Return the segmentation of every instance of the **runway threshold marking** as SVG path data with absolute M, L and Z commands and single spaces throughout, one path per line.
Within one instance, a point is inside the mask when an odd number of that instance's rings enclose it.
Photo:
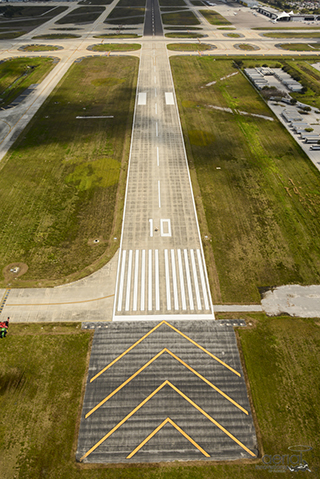
M 247 452 L 253 457 L 256 457 L 256 455 L 220 424 L 187 396 L 175 386 L 168 380 L 166 380 L 147 397 L 126 416 L 113 428 L 103 437 L 90 449 L 81 457 L 80 462 L 87 457 L 96 449 L 118 429 L 131 417 L 144 405 L 154 396 L 162 389 L 167 385 L 169 386 L 188 402 L 229 437 Z
M 195 441 L 172 420 L 168 417 L 156 428 L 147 437 L 127 456 L 127 460 L 133 457 L 152 437 L 168 423 L 169 423 L 177 430 L 187 439 L 206 457 L 210 457 L 210 455 Z
M 165 353 L 167 353 L 170 355 L 207 384 L 239 409 L 247 415 L 248 415 L 248 411 L 235 401 L 213 384 L 207 379 L 190 366 L 180 358 L 166 348 L 164 348 L 132 375 L 126 380 L 117 388 L 113 391 L 98 404 L 88 412 L 85 416 L 86 419 L 104 404 L 112 397 L 137 376 L 145 369 L 156 360 Z
M 241 374 L 234 369 L 223 361 L 190 338 L 179 330 L 167 322 L 168 321 L 163 320 L 137 341 L 133 344 L 126 350 L 117 357 L 94 376 L 90 380 L 91 383 L 96 379 L 108 369 L 133 349 L 145 339 L 162 325 L 165 324 L 186 339 L 211 357 L 225 367 L 238 376 L 241 377 Z

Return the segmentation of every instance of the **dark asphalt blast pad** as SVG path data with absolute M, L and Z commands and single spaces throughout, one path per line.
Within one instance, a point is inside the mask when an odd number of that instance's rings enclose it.
M 240 373 L 241 378 L 164 323 L 98 377 L 91 384 L 89 380 L 157 325 L 156 321 L 130 322 L 116 322 L 95 330 L 80 426 L 76 459 L 80 460 L 89 450 L 167 380 L 175 387 L 166 384 L 146 402 L 92 452 L 83 459 L 83 463 L 146 463 L 181 460 L 230 460 L 254 458 L 248 451 L 258 455 L 257 441 L 234 331 L 229 325 L 215 321 L 170 321 L 171 325 Z M 86 419 L 85 415 L 124 382 L 134 374 L 165 347 L 247 411 L 248 415 L 227 399 L 166 351 L 150 364 Z M 169 417 L 180 430 L 168 422 L 129 459 L 126 457 Z M 234 437 L 231 437 L 203 414 L 202 410 Z M 200 447 L 194 445 L 190 438 Z
M 158 0 L 147 0 L 146 5 L 145 19 L 144 28 L 144 36 L 153 36 L 151 35 L 159 36 L 163 36 L 163 31 L 161 18 Z M 154 25 L 152 25 L 152 11 L 154 15 Z

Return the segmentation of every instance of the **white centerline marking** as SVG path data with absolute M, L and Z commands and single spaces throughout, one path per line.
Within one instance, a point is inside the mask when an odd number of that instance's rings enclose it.
M 137 306 L 138 288 L 139 268 L 139 250 L 136 250 L 135 255 L 135 261 L 134 280 L 133 299 L 133 311 L 137 311 Z
M 157 97 L 157 89 L 155 87 L 155 97 Z
M 159 147 L 157 147 L 157 166 L 159 166 Z
M 148 310 L 151 311 L 152 309 L 152 250 L 149 250 L 148 267 Z
M 173 284 L 174 302 L 174 306 L 175 310 L 178 310 L 179 308 L 178 298 L 177 281 L 176 273 L 175 258 L 174 251 L 175 250 L 171 249 L 171 258 L 172 272 Z
M 168 250 L 166 249 L 164 250 L 165 262 L 165 268 L 166 288 L 166 292 L 167 306 L 167 310 L 171 311 L 171 300 L 170 281 L 169 269 Z
M 142 250 L 142 254 L 141 271 L 141 297 L 140 310 L 143 311 L 145 310 L 145 250 Z
M 155 294 L 156 306 L 156 310 L 159 311 L 160 309 L 160 298 L 159 279 L 159 254 L 157 248 L 155 251 Z
M 192 290 L 190 272 L 189 263 L 187 249 L 184 249 L 184 256 L 185 262 L 186 274 L 188 293 L 190 310 L 194 310 L 194 306 Z
M 161 197 L 160 184 L 160 180 L 158 180 L 158 196 L 159 208 L 161 208 Z
M 156 83 L 156 76 L 154 76 L 154 83 Z
M 158 121 L 156 121 L 156 137 L 158 137 L 158 132 L 159 134 L 158 129 Z
M 132 250 L 129 250 L 128 266 L 127 279 L 126 297 L 125 306 L 125 311 L 129 311 L 130 303 L 131 283 L 132 263 Z
M 184 310 L 188 309 L 186 307 L 186 305 L 185 287 L 184 282 L 183 269 L 182 264 L 181 251 L 179 248 L 177 251 L 178 260 L 179 276 L 180 282 L 180 286 L 182 305 L 182 309 Z
M 194 250 L 192 249 L 191 248 L 190 253 L 192 266 L 194 283 L 195 287 L 197 303 L 197 307 L 199 311 L 200 310 L 202 309 L 200 295 L 199 287 L 198 282 L 197 274 L 195 261 Z
M 208 310 L 210 309 L 209 306 L 207 291 L 205 278 L 204 274 L 202 261 L 201 254 L 199 249 L 197 249 L 197 255 L 199 267 L 201 281 L 203 293 L 204 301 L 205 305 L 205 309 Z
M 121 311 L 122 309 L 123 288 L 124 278 L 125 266 L 126 254 L 126 250 L 123 250 L 122 255 L 122 260 L 120 278 L 119 287 L 118 306 L 118 311 Z
M 155 113 L 157 116 L 157 102 L 155 105 Z

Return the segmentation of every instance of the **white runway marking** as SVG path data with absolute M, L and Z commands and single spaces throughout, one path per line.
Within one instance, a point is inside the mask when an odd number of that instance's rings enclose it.
M 182 308 L 185 312 L 186 308 L 187 310 L 186 303 L 185 289 L 184 282 L 183 269 L 182 264 L 181 251 L 179 248 L 177 251 L 178 261 L 179 275 L 180 283 L 180 287 L 182 304 Z
M 120 278 L 119 287 L 118 306 L 118 311 L 120 311 L 122 310 L 122 306 L 123 288 L 124 278 L 125 264 L 126 254 L 126 250 L 123 250 L 122 255 L 122 260 Z
M 209 310 L 209 305 L 205 279 L 202 262 L 201 254 L 199 249 L 197 249 L 197 253 L 199 269 L 200 273 L 201 282 L 203 294 L 205 307 L 206 310 Z
M 158 121 L 156 121 L 156 137 L 158 137 L 158 132 L 159 134 L 158 129 Z
M 159 208 L 161 208 L 161 199 L 160 184 L 160 180 L 158 180 L 158 196 Z
M 159 166 L 159 147 L 157 147 L 157 166 Z
M 134 281 L 133 300 L 133 311 L 137 311 L 137 305 L 138 289 L 139 269 L 139 250 L 136 250 L 135 255 L 135 262 L 134 277 Z
M 141 274 L 141 297 L 140 310 L 143 311 L 145 310 L 145 255 L 145 250 L 142 250 L 142 255 Z
M 159 254 L 157 248 L 155 251 L 155 294 L 156 306 L 156 310 L 159 311 L 160 309 L 160 297 L 159 278 Z
M 190 310 L 194 310 L 194 306 L 192 290 L 190 272 L 189 263 L 187 249 L 184 249 L 184 256 L 185 262 L 186 276 L 187 282 L 188 294 Z
M 161 236 L 164 237 L 170 237 L 172 236 L 171 227 L 171 223 L 170 219 L 161 219 L 160 222 L 160 228 Z
M 171 249 L 171 258 L 172 274 L 173 286 L 174 302 L 174 306 L 175 310 L 178 310 L 179 308 L 178 296 L 177 283 L 176 269 L 175 260 L 175 256 L 174 251 L 175 250 Z
M 168 255 L 168 250 L 166 249 L 164 250 L 165 264 L 165 268 L 166 288 L 166 292 L 167 306 L 167 310 L 170 311 L 171 311 L 171 299 L 170 280 L 169 264 Z
M 138 105 L 146 105 L 147 94 L 144 92 L 142 92 L 138 94 Z
M 151 311 L 152 311 L 152 250 L 149 250 L 148 267 L 148 310 Z
M 173 93 L 171 92 L 165 92 L 165 97 L 166 105 L 174 105 L 174 100 Z
M 131 287 L 131 283 L 132 263 L 132 250 L 129 250 L 128 266 L 127 279 L 126 299 L 125 304 L 125 311 L 129 311 L 130 307 L 130 299 Z
M 154 76 L 154 83 L 156 83 L 156 76 Z
M 157 89 L 155 87 L 155 97 L 157 97 Z
M 149 219 L 150 229 L 150 237 L 153 237 L 153 219 Z
M 194 284 L 196 293 L 197 305 L 197 309 L 200 310 L 202 309 L 200 295 L 198 280 L 197 275 L 195 260 L 194 251 L 195 250 L 191 249 L 190 252 L 192 268 Z
M 155 113 L 157 116 L 157 102 L 155 105 Z

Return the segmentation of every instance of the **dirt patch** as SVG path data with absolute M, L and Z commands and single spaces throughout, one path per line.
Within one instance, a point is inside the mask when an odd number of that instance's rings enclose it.
M 6 266 L 3 270 L 3 275 L 6 282 L 19 277 L 26 273 L 28 269 L 28 265 L 24 263 L 20 262 L 16 262 L 18 263 L 12 263 Z

